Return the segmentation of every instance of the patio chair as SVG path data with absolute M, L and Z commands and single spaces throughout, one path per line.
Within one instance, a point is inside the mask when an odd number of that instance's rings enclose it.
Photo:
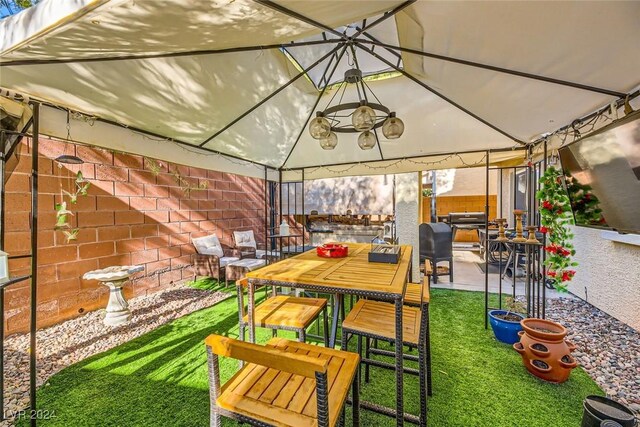
M 221 243 L 216 235 L 211 235 L 203 237 L 191 239 L 197 253 L 193 255 L 192 260 L 194 271 L 194 280 L 199 276 L 204 276 L 213 278 L 219 281 L 225 279 L 225 267 L 231 263 L 239 260 L 243 257 L 239 250 L 231 248 Z
M 248 230 L 244 231 L 234 231 L 233 236 L 235 247 L 242 252 L 244 258 L 270 259 L 279 259 L 279 253 L 272 250 L 268 251 L 264 249 L 258 249 L 258 247 L 253 230 Z
M 306 329 L 313 324 L 321 312 L 323 312 L 323 318 L 324 342 L 325 346 L 329 346 L 328 325 L 327 299 L 321 298 L 300 297 L 285 295 L 277 295 L 274 288 L 271 296 L 254 308 L 255 327 L 272 329 L 274 336 L 278 330 L 284 330 L 295 331 L 300 342 L 304 342 L 306 338 Z M 245 309 L 244 290 L 248 285 L 248 280 L 244 278 L 236 281 L 236 285 L 238 301 L 239 325 L 239 335 L 241 340 L 245 340 L 246 329 L 249 325 L 248 315 Z
M 359 391 L 356 377 L 359 361 L 358 354 L 273 337 L 265 346 L 249 343 L 217 335 L 210 335 L 205 340 L 208 356 L 210 399 L 210 426 L 221 427 L 221 416 L 257 426 L 332 427 L 339 424 L 344 425 L 344 404 L 352 387 L 353 426 L 359 425 Z M 247 363 L 224 386 L 220 384 L 219 356 L 231 357 Z
M 431 368 L 429 318 L 429 280 L 426 276 L 420 286 L 421 294 L 419 307 L 405 304 L 403 308 L 403 341 L 400 345 L 405 345 L 411 348 L 417 348 L 418 356 L 403 353 L 403 359 L 417 361 L 419 365 L 418 370 L 405 367 L 403 372 L 420 376 L 420 409 L 419 422 L 421 426 L 427 426 L 427 396 L 431 394 Z M 392 303 L 361 299 L 356 303 L 343 322 L 342 327 L 342 348 L 347 348 L 351 336 L 358 336 L 358 353 L 362 351 L 362 338 L 368 339 L 385 341 L 396 345 L 395 340 L 395 307 Z M 367 348 L 365 358 L 361 359 L 361 364 L 365 366 L 366 372 L 368 366 L 372 366 L 395 370 L 396 365 L 378 360 L 369 359 L 368 352 L 372 352 L 380 355 L 395 357 L 395 352 L 384 350 Z

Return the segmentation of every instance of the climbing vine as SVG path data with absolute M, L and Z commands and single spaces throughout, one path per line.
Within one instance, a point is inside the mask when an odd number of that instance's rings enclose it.
M 568 227 L 573 224 L 570 201 L 563 187 L 563 173 L 554 167 L 549 167 L 540 179 L 541 189 L 536 193 L 536 197 L 539 201 L 539 209 L 541 217 L 541 226 L 540 231 L 548 235 L 548 244 L 544 249 L 547 253 L 546 263 L 548 280 L 558 291 L 567 291 L 567 283 L 574 277 L 576 271 L 570 268 L 578 265 L 571 257 L 575 255 L 575 250 L 571 242 L 573 235 Z
M 208 189 L 208 183 L 204 181 L 198 184 L 194 184 L 180 174 L 177 167 L 173 172 L 169 171 L 177 185 L 181 188 L 186 197 L 189 197 L 192 191 L 203 190 Z M 151 171 L 154 176 L 158 176 L 161 172 L 162 168 L 161 164 L 155 160 L 146 158 L 145 161 L 147 165 L 147 168 Z
M 69 192 L 63 189 L 61 191 L 61 202 L 55 204 L 56 218 L 56 224 L 54 228 L 57 231 L 62 231 L 65 236 L 67 243 L 71 241 L 77 240 L 79 228 L 73 228 L 69 222 L 71 216 L 74 216 L 73 212 L 68 209 L 68 203 L 76 205 L 79 197 L 87 195 L 90 183 L 85 180 L 81 171 L 78 171 L 74 183 L 75 191 Z

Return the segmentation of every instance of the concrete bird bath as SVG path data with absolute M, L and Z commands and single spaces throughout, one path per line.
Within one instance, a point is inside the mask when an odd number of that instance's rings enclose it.
M 122 292 L 122 287 L 127 280 L 134 274 L 143 270 L 144 266 L 113 266 L 107 268 L 91 271 L 84 274 L 82 279 L 89 280 L 97 280 L 110 289 L 110 294 L 108 303 L 106 309 L 106 314 L 104 320 L 104 324 L 110 326 L 116 326 L 125 324 L 131 319 L 131 313 L 127 302 Z

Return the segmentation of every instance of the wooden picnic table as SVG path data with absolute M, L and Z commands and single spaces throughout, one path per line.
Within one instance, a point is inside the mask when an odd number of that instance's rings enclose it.
M 403 297 L 411 270 L 412 247 L 408 245 L 401 245 L 401 258 L 398 264 L 372 263 L 368 261 L 369 244 L 357 243 L 341 243 L 349 246 L 349 255 L 344 258 L 321 258 L 312 250 L 248 273 L 247 277 L 249 282 L 248 296 L 249 337 L 251 342 L 255 342 L 254 295 L 256 286 L 272 286 L 296 288 L 322 293 L 328 293 L 337 296 L 334 309 L 330 345 L 334 346 L 341 303 L 344 295 L 356 295 L 373 299 L 395 303 L 396 321 L 396 343 L 402 343 L 402 317 Z M 403 368 L 402 345 L 395 345 L 396 377 L 396 407 L 395 414 L 397 425 L 403 425 L 404 420 L 403 401 Z

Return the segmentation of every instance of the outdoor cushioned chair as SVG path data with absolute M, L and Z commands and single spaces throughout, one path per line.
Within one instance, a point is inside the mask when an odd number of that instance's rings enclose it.
M 304 342 L 306 338 L 306 330 L 318 317 L 323 311 L 323 320 L 324 342 L 325 346 L 329 346 L 328 327 L 327 299 L 321 298 L 298 297 L 287 295 L 276 295 L 274 288 L 271 296 L 254 308 L 255 326 L 273 330 L 274 336 L 277 330 L 286 330 L 295 331 L 300 342 Z M 245 331 L 249 324 L 244 302 L 244 291 L 248 284 L 248 280 L 244 278 L 236 281 L 236 285 L 238 301 L 239 325 L 239 335 L 241 340 L 245 341 Z
M 234 231 L 233 234 L 234 243 L 236 248 L 240 250 L 245 258 L 250 258 L 265 259 L 267 255 L 271 258 L 277 258 L 279 254 L 275 251 L 268 251 L 264 249 L 258 249 L 258 247 L 253 230 L 247 230 L 245 231 Z
M 240 260 L 242 256 L 239 250 L 227 247 L 221 243 L 216 235 L 211 235 L 203 237 L 191 239 L 197 253 L 193 255 L 194 279 L 200 276 L 212 277 L 220 281 L 225 279 L 225 268 L 229 263 Z
M 418 358 L 414 355 L 403 354 L 404 359 L 418 361 L 419 370 L 404 367 L 404 372 L 418 375 L 420 379 L 420 408 L 419 423 L 422 427 L 427 425 L 427 395 L 431 395 L 431 377 L 429 319 L 429 279 L 425 278 L 420 286 L 421 290 L 420 304 L 416 307 L 404 304 L 403 309 L 403 341 L 402 345 L 418 349 Z M 379 340 L 398 345 L 395 341 L 395 307 L 392 303 L 360 299 L 353 307 L 343 322 L 342 327 L 342 348 L 347 348 L 349 340 L 354 335 L 358 337 L 358 352 L 362 349 L 361 338 Z M 381 355 L 395 357 L 395 352 L 377 349 L 369 349 L 367 344 L 367 356 L 360 361 L 367 369 L 368 365 L 395 370 L 397 365 L 367 358 L 369 351 Z
M 353 426 L 359 425 L 359 401 L 357 375 L 359 360 L 358 354 L 273 337 L 265 346 L 245 342 L 217 335 L 210 335 L 205 340 L 208 356 L 210 399 L 210 426 L 221 427 L 221 415 L 256 426 L 329 427 L 344 425 L 344 407 L 350 388 L 352 388 Z M 221 386 L 220 379 L 219 356 L 231 357 L 247 363 L 231 379 Z

